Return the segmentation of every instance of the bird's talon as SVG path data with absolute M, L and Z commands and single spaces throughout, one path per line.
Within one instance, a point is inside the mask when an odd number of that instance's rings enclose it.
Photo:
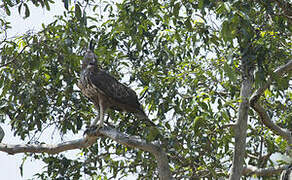
M 88 127 L 84 132 L 84 136 L 85 134 L 88 135 L 94 135 L 96 131 L 96 129 L 99 127 L 95 126 L 92 126 Z
M 84 136 L 85 134 L 88 135 L 96 135 L 96 131 L 97 132 L 104 127 L 103 125 L 99 124 L 100 125 L 95 125 L 88 127 L 84 132 Z

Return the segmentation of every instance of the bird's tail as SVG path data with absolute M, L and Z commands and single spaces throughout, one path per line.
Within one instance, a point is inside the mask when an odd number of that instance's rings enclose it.
M 147 135 L 146 139 L 151 141 L 156 140 L 164 137 L 161 134 L 160 130 L 148 117 L 142 109 L 140 112 L 136 112 L 135 114 L 138 119 L 139 117 L 139 120 L 143 120 L 148 127 L 147 128 Z
M 140 112 L 135 113 L 136 117 L 139 119 L 144 121 L 148 124 L 152 126 L 156 126 L 148 117 L 145 113 L 144 111 L 140 111 Z

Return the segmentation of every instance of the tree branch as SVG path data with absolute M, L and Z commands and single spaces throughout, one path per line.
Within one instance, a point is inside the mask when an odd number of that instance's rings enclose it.
M 53 145 L 47 144 L 20 144 L 14 145 L 2 143 L 0 143 L 0 151 L 5 152 L 12 155 L 20 153 L 41 153 L 56 154 L 64 151 L 89 147 L 90 146 L 94 143 L 97 138 L 93 138 L 86 136 L 85 138 L 69 141 Z
M 251 103 L 253 101 L 257 101 L 267 88 L 270 86 L 274 79 L 275 78 L 271 77 L 267 80 L 266 84 L 265 84 L 258 89 L 251 99 Z M 288 63 L 277 68 L 274 72 L 277 76 L 281 76 L 285 73 L 292 70 L 292 60 L 288 60 L 290 61 Z
M 290 21 L 288 22 L 292 22 L 292 13 L 291 9 L 292 7 L 290 3 L 288 2 L 277 0 L 274 1 L 278 4 L 278 5 L 283 11 L 283 15 Z
M 105 128 L 99 130 L 94 133 L 96 136 L 103 135 L 117 142 L 126 146 L 137 148 L 152 153 L 155 157 L 157 161 L 159 176 L 161 180 L 171 180 L 172 178 L 168 163 L 168 159 L 166 154 L 162 149 L 160 145 L 152 143 L 148 143 L 144 140 L 131 136 L 126 135 L 119 132 L 115 129 L 107 127 L 103 127 Z
M 273 123 L 265 109 L 257 102 L 258 103 L 254 103 L 251 105 L 253 109 L 257 112 L 262 122 L 276 134 L 284 138 L 290 142 L 292 142 L 292 135 L 290 130 L 282 128 L 274 123 Z
M 287 140 L 289 144 L 292 144 L 292 133 L 288 129 L 284 129 L 280 127 L 273 123 L 268 114 L 258 101 L 260 97 L 261 96 L 262 96 L 265 90 L 270 86 L 274 79 L 272 78 L 274 77 L 270 77 L 267 82 L 267 83 L 260 87 L 252 97 L 250 101 L 251 107 L 257 112 L 260 117 L 260 118 L 264 125 L 265 125 L 272 130 L 275 134 L 279 135 Z M 277 76 L 281 76 L 289 71 L 291 71 L 292 69 L 292 61 L 291 59 L 288 63 L 276 69 L 274 72 Z
M 262 176 L 270 176 L 272 175 L 281 173 L 282 171 L 288 168 L 288 165 L 275 167 L 265 168 L 258 168 L 254 166 L 249 165 L 245 167 L 244 167 L 243 171 L 243 175 L 249 176 L 253 175 Z
M 42 144 L 37 145 L 33 144 L 13 145 L 5 144 L 0 142 L 0 150 L 9 154 L 26 153 L 26 152 L 35 153 L 43 153 L 54 154 L 69 150 L 84 148 L 88 147 L 95 143 L 97 138 L 103 136 L 107 137 L 113 140 L 126 146 L 140 149 L 152 153 L 155 157 L 157 161 L 158 170 L 159 172 L 159 176 L 161 180 L 168 180 L 172 179 L 172 178 L 168 163 L 168 159 L 166 153 L 164 152 L 159 144 L 149 143 L 142 139 L 127 135 L 120 132 L 115 129 L 105 126 L 103 129 L 96 130 L 85 137 L 80 139 L 65 142 L 54 145 Z

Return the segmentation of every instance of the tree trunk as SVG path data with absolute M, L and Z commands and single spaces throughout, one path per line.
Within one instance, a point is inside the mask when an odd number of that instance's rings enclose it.
M 253 69 L 249 62 L 242 61 L 243 66 L 242 71 L 242 77 L 243 81 L 242 82 L 240 95 L 241 99 L 238 115 L 237 121 L 234 128 L 235 140 L 235 145 L 233 154 L 233 158 L 231 170 L 229 180 L 240 180 L 241 174 L 242 176 L 244 158 L 245 156 L 246 139 L 247 129 L 247 125 L 249 106 L 249 100 L 252 94 L 253 78 Z

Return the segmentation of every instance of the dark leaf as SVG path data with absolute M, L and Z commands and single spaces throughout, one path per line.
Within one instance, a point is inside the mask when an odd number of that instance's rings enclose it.
M 64 0 L 64 5 L 65 9 L 70 10 L 68 9 L 69 7 L 69 0 Z
M 77 5 L 76 3 L 75 8 L 75 16 L 79 19 L 81 19 L 81 15 L 82 15 L 81 9 L 78 3 Z
M 30 11 L 28 6 L 25 2 L 24 4 L 25 10 L 25 18 L 29 17 L 30 15 Z

